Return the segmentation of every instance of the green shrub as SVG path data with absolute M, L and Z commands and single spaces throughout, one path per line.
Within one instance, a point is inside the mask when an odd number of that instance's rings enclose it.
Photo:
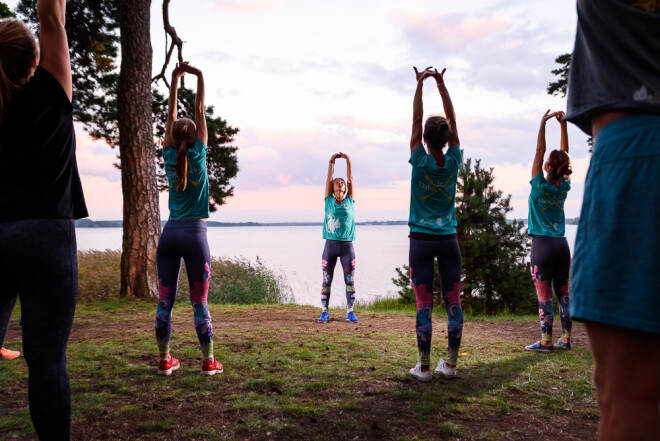
M 265 303 L 270 304 L 291 302 L 293 297 L 285 277 L 266 267 L 257 256 L 256 263 L 241 257 L 235 258 L 212 258 L 211 279 L 208 299 L 209 303 L 227 303 L 244 304 Z M 120 272 L 121 252 L 114 250 L 98 251 L 78 251 L 79 283 L 79 300 L 83 302 L 94 302 L 118 299 L 120 290 Z M 182 266 L 177 297 L 183 300 L 189 300 L 189 288 L 185 266 Z
M 120 272 L 121 252 L 117 250 L 106 250 L 104 251 L 92 250 L 90 251 L 78 251 L 78 268 L 79 272 L 78 295 L 79 300 L 85 302 L 92 302 L 102 300 L 109 300 L 118 297 L 120 290 Z

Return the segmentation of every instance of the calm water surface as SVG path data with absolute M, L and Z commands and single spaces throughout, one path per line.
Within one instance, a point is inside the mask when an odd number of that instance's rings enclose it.
M 241 256 L 253 261 L 259 258 L 265 265 L 286 278 L 298 304 L 320 305 L 321 273 L 321 256 L 324 245 L 321 226 L 285 226 L 265 227 L 212 227 L 208 228 L 208 239 L 212 256 L 219 257 Z M 356 271 L 355 276 L 356 298 L 363 301 L 371 301 L 377 298 L 396 296 L 396 288 L 391 281 L 395 274 L 395 268 L 408 263 L 408 227 L 404 225 L 392 226 L 358 226 L 354 246 L 356 257 Z M 89 250 L 122 249 L 122 228 L 78 228 L 76 232 L 79 250 Z M 344 285 L 339 261 L 336 266 L 330 305 L 337 308 L 345 304 Z M 566 233 L 572 253 L 577 227 L 572 225 L 566 225 Z

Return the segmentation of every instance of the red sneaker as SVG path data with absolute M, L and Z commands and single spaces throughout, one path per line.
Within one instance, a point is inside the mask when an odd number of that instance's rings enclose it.
M 207 375 L 211 376 L 217 373 L 223 373 L 223 365 L 217 360 L 215 356 L 212 361 L 207 360 L 203 360 L 201 374 L 203 375 Z
M 20 356 L 20 352 L 19 351 L 15 351 L 9 350 L 3 347 L 1 348 L 0 349 L 0 359 L 5 360 L 11 360 L 16 358 Z
M 170 355 L 170 359 L 166 360 L 160 359 L 158 367 L 158 375 L 171 375 L 173 371 L 178 369 L 180 365 L 179 364 L 179 360 Z

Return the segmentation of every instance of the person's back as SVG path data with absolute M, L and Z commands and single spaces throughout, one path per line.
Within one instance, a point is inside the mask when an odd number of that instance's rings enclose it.
M 32 34 L 19 20 L 0 21 L 0 166 L 0 176 L 4 177 L 0 191 L 0 277 L 3 281 L 3 288 L 0 292 L 0 308 L 5 307 L 18 295 L 21 301 L 24 355 L 29 368 L 29 397 L 30 413 L 39 439 L 68 439 L 70 435 L 70 391 L 66 363 L 66 346 L 72 325 L 77 295 L 77 256 L 74 219 L 88 216 L 76 165 L 72 107 L 72 83 L 67 39 L 65 27 L 65 0 L 39 0 L 37 6 L 41 40 L 38 47 Z

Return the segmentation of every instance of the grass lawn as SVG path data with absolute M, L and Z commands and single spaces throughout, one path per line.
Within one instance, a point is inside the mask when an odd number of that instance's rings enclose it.
M 435 376 L 432 383 L 421 384 L 406 374 L 417 360 L 414 312 L 358 310 L 359 324 L 349 324 L 340 310 L 331 310 L 331 320 L 323 326 L 315 322 L 319 309 L 297 305 L 241 306 L 209 305 L 214 322 L 215 354 L 225 367 L 225 373 L 209 377 L 200 375 L 201 359 L 190 306 L 181 301 L 175 304 L 171 351 L 181 362 L 181 368 L 169 377 L 158 376 L 154 324 L 156 304 L 118 302 L 78 306 L 68 349 L 68 366 L 71 382 L 73 411 L 72 432 L 74 439 L 230 440 L 235 439 L 354 440 L 371 439 L 404 440 L 457 439 L 480 440 L 595 440 L 597 436 L 598 408 L 591 376 L 592 362 L 583 325 L 574 323 L 574 350 L 542 355 L 521 350 L 540 337 L 537 318 L 466 318 L 457 378 L 450 380 Z M 23 358 L 0 363 L 0 439 L 35 439 L 27 407 L 27 367 Z M 434 340 L 432 358 L 435 364 L 445 351 L 447 322 L 439 307 L 434 318 Z M 20 350 L 19 311 L 15 311 L 5 347 Z M 554 334 L 560 334 L 558 319 Z

